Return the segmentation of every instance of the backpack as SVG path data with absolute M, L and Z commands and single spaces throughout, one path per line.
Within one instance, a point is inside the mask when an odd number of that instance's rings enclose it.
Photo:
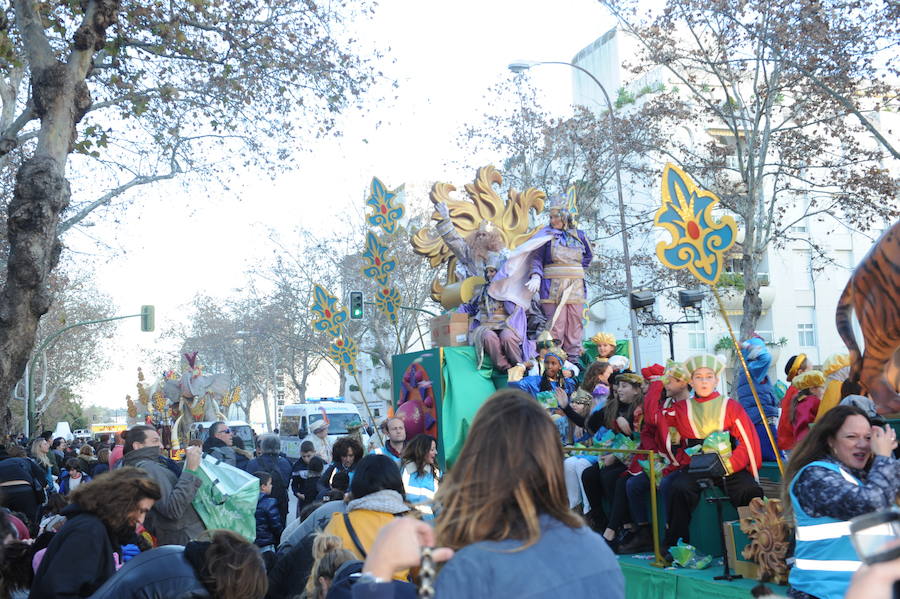
M 361 575 L 363 567 L 363 561 L 357 560 L 349 560 L 337 569 L 325 599 L 351 599 L 353 595 L 352 589 Z M 408 582 L 392 580 L 392 596 L 396 599 L 416 599 L 418 595 L 416 586 Z

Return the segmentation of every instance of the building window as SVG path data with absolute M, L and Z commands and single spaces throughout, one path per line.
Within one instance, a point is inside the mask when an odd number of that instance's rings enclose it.
M 694 351 L 706 351 L 707 345 L 706 331 L 702 319 L 698 322 L 690 325 L 688 332 L 688 349 Z
M 380 417 L 380 409 L 378 408 L 374 408 L 373 411 L 373 417 L 377 418 Z
M 799 345 L 802 347 L 816 347 L 815 330 L 815 325 L 812 323 L 798 323 L 797 327 L 798 331 Z

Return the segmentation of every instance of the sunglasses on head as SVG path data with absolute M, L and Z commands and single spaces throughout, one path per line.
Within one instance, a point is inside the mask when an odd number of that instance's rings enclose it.
M 552 347 L 554 342 L 550 341 L 541 341 L 536 343 L 538 344 L 536 345 L 538 349 L 547 349 Z

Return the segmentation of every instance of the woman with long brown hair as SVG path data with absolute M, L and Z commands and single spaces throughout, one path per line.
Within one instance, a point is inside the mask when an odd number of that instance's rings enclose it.
M 124 467 L 76 488 L 70 496 L 71 502 L 60 513 L 68 519 L 50 542 L 36 572 L 30 596 L 34 599 L 65 597 L 88 597 L 113 575 L 124 558 L 122 545 L 136 543 L 135 525 L 142 523 L 156 500 L 160 499 L 160 486 L 138 468 Z
M 435 580 L 436 597 L 594 597 L 600 589 L 611 599 L 624 597 L 624 580 L 614 555 L 599 536 L 584 525 L 583 520 L 569 509 L 561 465 L 563 453 L 557 430 L 547 413 L 525 392 L 505 388 L 493 394 L 478 411 L 459 456 L 436 497 L 443 507 L 436 521 L 437 542 L 455 550 L 455 556 L 444 567 Z M 394 569 L 409 566 L 418 556 L 418 546 L 433 541 L 427 525 L 402 519 L 390 524 L 384 536 L 392 542 L 375 541 L 365 563 L 360 596 L 366 597 L 374 585 L 391 576 Z M 433 552 L 434 560 L 447 559 L 450 551 Z M 553 567 L 563 560 L 564 570 Z
M 836 599 L 844 596 L 854 571 L 862 565 L 850 540 L 849 520 L 853 517 L 893 506 L 900 489 L 897 462 L 891 455 L 898 442 L 892 427 L 871 426 L 868 415 L 856 406 L 839 405 L 826 413 L 793 450 L 784 475 L 783 498 L 786 518 L 794 518 L 796 539 L 795 564 L 791 571 L 789 596 L 801 599 L 815 598 Z
M 434 520 L 434 498 L 439 488 L 441 473 L 436 464 L 437 447 L 435 438 L 425 434 L 421 434 L 413 438 L 404 450 L 401 466 L 401 476 L 405 491 L 405 500 L 423 514 L 423 518 L 427 520 Z

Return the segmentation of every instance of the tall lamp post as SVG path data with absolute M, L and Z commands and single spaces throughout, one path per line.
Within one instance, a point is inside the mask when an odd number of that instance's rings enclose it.
M 626 298 L 630 298 L 633 291 L 629 246 L 628 246 L 622 183 L 621 181 L 620 154 L 615 125 L 615 114 L 613 105 L 605 87 L 591 72 L 576 64 L 562 61 L 523 61 L 509 64 L 508 68 L 515 73 L 521 73 L 535 66 L 544 65 L 564 65 L 584 73 L 598 86 L 602 93 L 608 109 L 610 134 L 612 145 L 614 165 L 621 230 L 626 282 Z M 637 369 L 641 366 L 638 335 L 638 322 L 634 311 L 629 309 L 634 365 Z

